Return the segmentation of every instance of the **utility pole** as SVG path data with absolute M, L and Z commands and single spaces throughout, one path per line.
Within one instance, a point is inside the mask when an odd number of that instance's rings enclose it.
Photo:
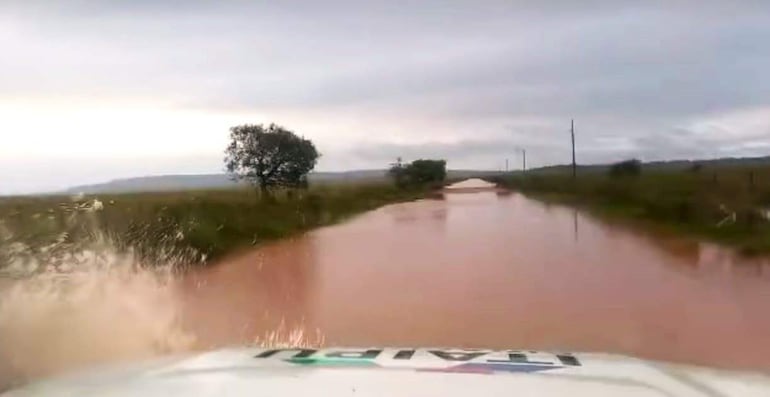
M 522 170 L 525 171 L 527 170 L 527 164 L 526 149 L 522 149 L 523 161 L 523 165 Z
M 574 123 L 574 119 L 572 119 L 571 124 L 571 130 L 572 152 L 572 173 L 573 179 L 576 179 L 576 163 L 575 144 L 575 140 Z
M 508 172 L 509 170 L 509 162 L 507 157 L 505 160 L 505 171 Z

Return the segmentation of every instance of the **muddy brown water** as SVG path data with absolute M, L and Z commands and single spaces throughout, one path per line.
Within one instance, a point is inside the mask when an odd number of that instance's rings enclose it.
M 386 206 L 340 224 L 265 246 L 214 267 L 186 276 L 181 285 L 185 328 L 191 329 L 203 348 L 285 338 L 293 330 L 312 343 L 340 346 L 447 346 L 612 352 L 662 360 L 729 367 L 770 369 L 770 268 L 765 260 L 747 260 L 717 246 L 657 235 L 605 222 L 570 208 L 547 205 L 514 193 L 472 187 L 444 193 L 441 198 Z
M 431 199 L 386 206 L 336 225 L 263 246 L 182 277 L 132 268 L 133 260 L 119 255 L 107 244 L 88 251 L 98 265 L 70 274 L 44 274 L 24 281 L 0 280 L 0 390 L 16 383 L 91 366 L 145 359 L 156 355 L 241 345 L 413 346 L 563 350 L 619 353 L 653 359 L 732 368 L 770 369 L 770 267 L 767 260 L 747 260 L 717 246 L 665 236 L 607 222 L 567 207 L 546 205 L 518 194 L 466 182 Z

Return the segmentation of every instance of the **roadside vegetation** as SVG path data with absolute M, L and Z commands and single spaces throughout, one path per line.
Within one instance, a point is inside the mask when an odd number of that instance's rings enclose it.
M 308 186 L 307 174 L 313 170 L 320 155 L 312 142 L 283 127 L 273 124 L 267 126 L 246 124 L 230 128 L 230 143 L 225 151 L 226 156 L 224 160 L 226 170 L 233 180 L 243 180 L 258 188 L 262 196 L 270 197 L 272 188 L 304 188 Z
M 419 198 L 427 191 L 422 186 L 404 190 L 388 183 L 371 184 L 342 184 L 313 187 L 302 191 L 283 190 L 274 192 L 270 199 L 265 199 L 253 190 L 243 189 L 166 193 L 146 193 L 88 196 L 74 199 L 64 196 L 0 198 L 0 252 L 6 253 L 6 258 L 0 257 L 0 268 L 8 264 L 10 253 L 30 255 L 35 258 L 47 258 L 58 250 L 77 253 L 79 247 L 89 247 L 83 243 L 106 239 L 113 249 L 120 251 L 130 250 L 149 266 L 162 265 L 172 259 L 178 262 L 181 256 L 188 265 L 209 263 L 235 250 L 267 241 L 292 235 L 316 227 L 332 224 L 355 214 L 376 208 L 385 204 Z M 56 264 L 49 259 L 46 264 Z
M 418 160 L 390 173 L 392 177 L 373 182 L 320 184 L 309 187 L 307 175 L 314 167 L 319 156 L 313 143 L 280 126 L 238 125 L 230 130 L 231 142 L 225 150 L 225 167 L 233 179 L 249 183 L 230 189 L 175 192 L 104 194 L 74 197 L 64 196 L 34 196 L 0 198 L 0 273 L 27 274 L 71 266 L 84 256 L 104 254 L 105 249 L 121 254 L 128 253 L 142 266 L 190 266 L 212 263 L 221 257 L 263 242 L 293 235 L 316 227 L 333 224 L 353 215 L 391 203 L 424 197 L 430 190 L 441 187 L 446 176 L 445 160 Z
M 770 162 L 750 161 L 743 162 L 731 159 L 727 161 L 661 163 L 645 164 L 637 160 L 629 160 L 608 166 L 578 168 L 577 177 L 573 179 L 570 167 L 556 167 L 515 173 L 491 179 L 499 184 L 542 199 L 589 207 L 603 214 L 647 223 L 651 226 L 660 226 L 674 231 L 707 238 L 738 247 L 743 252 L 749 254 L 770 253 Z
M 417 186 L 431 186 L 438 187 L 443 185 L 447 175 L 445 160 L 441 160 L 419 159 L 407 164 L 403 163 L 401 158 L 398 158 L 396 162 L 391 165 L 388 174 L 393 180 L 396 185 L 401 188 L 413 188 Z

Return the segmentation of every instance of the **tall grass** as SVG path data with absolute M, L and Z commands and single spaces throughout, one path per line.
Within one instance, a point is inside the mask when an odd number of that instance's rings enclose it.
M 208 263 L 236 249 L 283 237 L 315 227 L 331 224 L 352 215 L 393 202 L 415 199 L 426 193 L 424 189 L 403 190 L 386 183 L 344 184 L 318 186 L 305 191 L 279 191 L 273 199 L 261 199 L 254 191 L 246 189 L 161 193 L 146 193 L 88 196 L 74 199 L 62 196 L 40 197 L 14 197 L 0 199 L 0 269 L 21 253 L 37 257 L 49 255 L 56 250 L 67 249 L 82 242 L 99 238 L 108 238 L 117 249 L 130 250 L 149 264 L 163 262 L 166 257 L 185 257 L 190 264 Z
M 580 205 L 586 205 L 607 214 L 651 222 L 678 231 L 707 237 L 737 246 L 747 253 L 770 253 L 770 224 L 767 219 L 767 211 L 770 207 L 770 167 L 729 167 L 697 168 L 682 170 L 645 170 L 643 166 L 639 176 L 613 176 L 606 172 L 579 172 L 576 180 L 567 172 L 547 172 L 515 173 L 494 180 L 502 185 L 544 198 Z

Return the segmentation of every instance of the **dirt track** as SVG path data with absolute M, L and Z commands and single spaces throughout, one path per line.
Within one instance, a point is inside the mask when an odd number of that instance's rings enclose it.
M 770 368 L 770 318 L 762 315 L 770 303 L 770 268 L 761 262 L 746 262 L 717 247 L 631 231 L 624 227 L 607 224 L 565 207 L 550 207 L 517 195 L 468 182 L 447 189 L 441 198 L 389 206 L 353 219 L 348 223 L 315 231 L 302 237 L 273 244 L 187 279 L 187 324 L 210 345 L 241 343 L 277 330 L 302 330 L 305 336 L 330 345 L 459 346 L 620 352 L 650 358 L 724 366 Z

